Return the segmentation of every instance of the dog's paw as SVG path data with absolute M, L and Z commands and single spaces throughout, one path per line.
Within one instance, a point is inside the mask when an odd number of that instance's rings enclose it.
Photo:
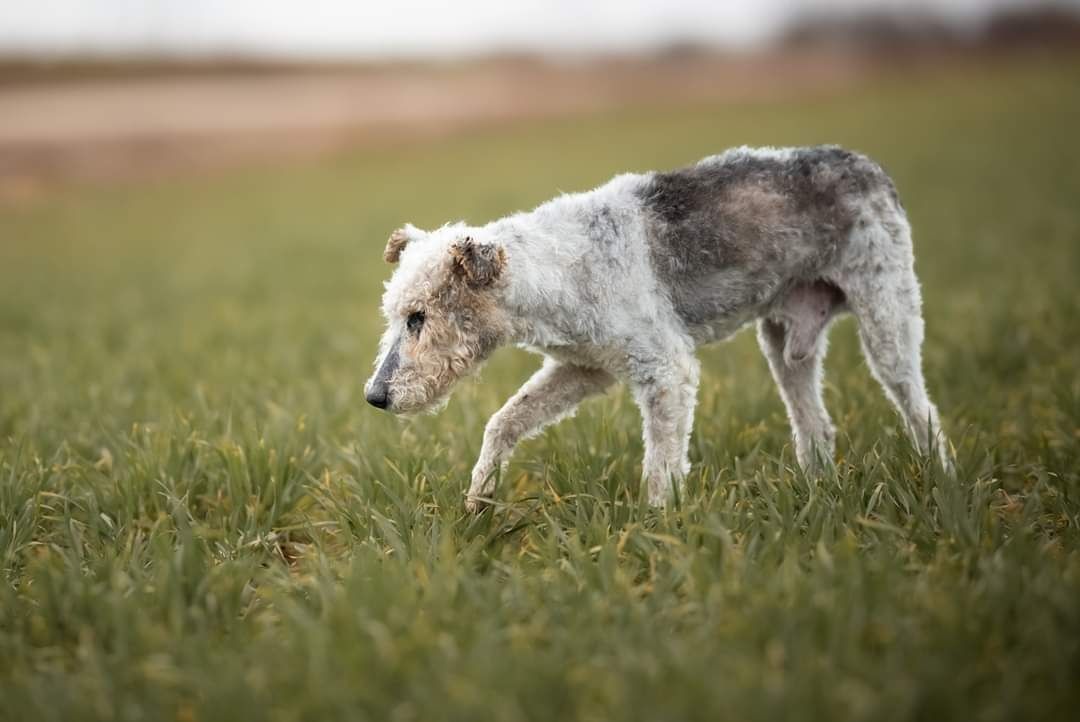
M 659 494 L 649 493 L 648 498 L 648 502 L 649 506 L 655 509 L 662 510 L 668 507 L 671 501 L 670 495 L 666 493 L 657 493 Z
M 667 479 L 658 483 L 650 479 L 647 485 L 647 498 L 649 506 L 657 510 L 661 510 L 674 508 L 677 498 L 682 498 L 683 489 L 681 479 L 675 480 Z
M 490 499 L 496 490 L 496 482 L 497 466 L 489 461 L 482 457 L 473 468 L 468 489 L 465 493 L 466 498 L 465 509 L 471 513 L 479 513 L 490 504 Z
M 471 514 L 480 514 L 488 504 L 480 498 L 475 496 L 468 496 L 465 502 L 465 511 Z

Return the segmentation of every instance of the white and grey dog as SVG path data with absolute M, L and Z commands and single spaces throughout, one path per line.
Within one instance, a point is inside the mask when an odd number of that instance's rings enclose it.
M 511 342 L 544 355 L 544 365 L 488 422 L 465 505 L 475 512 L 494 491 L 496 473 L 519 441 L 572 412 L 581 401 L 623 380 L 630 388 L 642 414 L 645 451 L 643 474 L 651 504 L 664 505 L 689 469 L 688 448 L 699 377 L 695 346 L 727 338 L 752 321 L 790 417 L 798 463 L 810 471 L 832 460 L 835 433 L 822 399 L 821 379 L 828 324 L 842 311 L 854 313 L 868 365 L 902 416 L 915 445 L 925 454 L 936 446 L 945 469 L 951 468 L 950 453 L 925 387 L 920 358 L 924 328 L 909 225 L 890 177 L 867 157 L 834 146 L 780 149 L 733 149 L 676 171 L 621 175 L 592 191 L 560 196 L 536 208 L 476 228 L 456 223 L 427 233 L 408 224 L 389 238 L 385 260 L 400 264 L 386 286 L 383 309 L 388 325 L 365 397 L 370 404 L 399 414 L 437 407 L 456 380 L 476 368 L 498 347 Z

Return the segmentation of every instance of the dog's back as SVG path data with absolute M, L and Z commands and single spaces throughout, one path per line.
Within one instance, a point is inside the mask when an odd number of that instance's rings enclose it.
M 645 217 L 652 264 L 659 280 L 668 285 L 678 314 L 692 328 L 704 326 L 756 316 L 787 287 L 800 281 L 811 282 L 825 275 L 849 243 L 854 227 L 868 214 L 902 214 L 893 183 L 877 164 L 861 155 L 832 146 L 775 150 L 738 148 L 675 171 L 652 174 L 639 191 Z

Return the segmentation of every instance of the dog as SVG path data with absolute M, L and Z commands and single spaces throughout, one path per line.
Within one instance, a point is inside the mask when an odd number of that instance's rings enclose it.
M 727 338 L 752 322 L 789 416 L 798 464 L 808 472 L 819 472 L 833 460 L 835 431 L 822 399 L 822 376 L 829 324 L 841 313 L 853 313 L 869 368 L 901 416 L 916 448 L 925 455 L 937 450 L 943 468 L 952 471 L 951 451 L 926 388 L 920 361 L 924 327 L 909 224 L 892 179 L 869 157 L 834 146 L 789 148 L 734 148 L 674 171 L 619 175 L 592 191 L 562 195 L 535 208 L 475 228 L 459 222 L 428 232 L 408 224 L 391 234 L 383 256 L 397 267 L 385 287 L 382 309 L 388 325 L 364 396 L 371 405 L 400 415 L 432 409 L 444 402 L 455 382 L 476 369 L 500 346 L 512 343 L 545 356 L 542 366 L 488 422 L 466 497 L 466 509 L 478 512 L 493 494 L 497 473 L 520 440 L 571 414 L 581 401 L 624 381 L 642 413 L 644 442 L 643 479 L 650 504 L 662 507 L 672 499 L 689 469 L 688 448 L 700 374 L 695 347 Z

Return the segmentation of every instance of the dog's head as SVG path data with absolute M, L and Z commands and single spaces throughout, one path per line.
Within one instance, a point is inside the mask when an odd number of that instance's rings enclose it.
M 456 381 L 476 368 L 507 338 L 507 321 L 498 301 L 505 282 L 506 254 L 502 246 L 490 240 L 483 240 L 483 231 L 458 224 L 427 233 L 409 225 L 391 235 L 384 253 L 385 260 L 398 265 L 383 294 L 383 311 L 388 326 L 382 338 L 374 373 L 365 386 L 366 400 L 374 406 L 396 413 L 410 413 L 434 408 L 445 399 Z

